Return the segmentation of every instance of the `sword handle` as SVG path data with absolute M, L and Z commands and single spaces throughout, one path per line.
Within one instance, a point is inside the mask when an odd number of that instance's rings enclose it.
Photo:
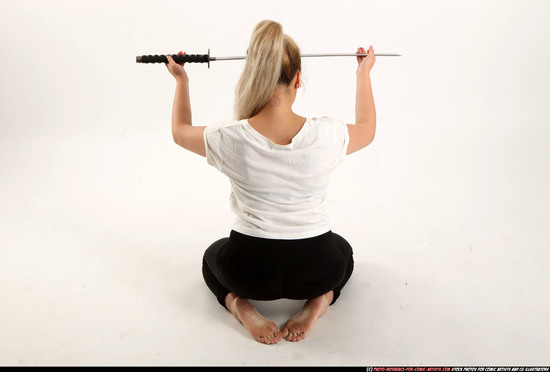
M 180 55 L 172 54 L 171 56 L 176 63 L 208 63 L 208 67 L 210 67 L 210 50 L 209 53 L 201 55 L 197 54 L 190 54 Z M 168 63 L 166 55 L 143 55 L 141 56 L 136 56 L 136 63 Z

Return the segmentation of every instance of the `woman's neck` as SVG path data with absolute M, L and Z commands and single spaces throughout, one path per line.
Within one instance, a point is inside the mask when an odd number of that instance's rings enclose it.
M 276 90 L 272 97 L 260 112 L 269 115 L 276 115 L 293 113 L 292 109 L 292 105 L 294 100 L 291 98 L 289 94 L 285 94 Z
M 302 127 L 306 119 L 294 113 L 292 109 L 292 104 L 295 99 L 291 95 L 276 91 L 273 95 L 270 100 L 258 114 L 248 119 L 248 123 L 257 131 L 274 142 L 281 145 L 289 144 Z

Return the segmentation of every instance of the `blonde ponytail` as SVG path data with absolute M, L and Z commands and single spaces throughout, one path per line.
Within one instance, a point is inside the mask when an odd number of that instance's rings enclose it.
M 300 51 L 295 42 L 287 35 L 283 34 L 282 27 L 279 23 L 265 20 L 259 23 L 252 33 L 245 66 L 236 88 L 235 111 L 236 120 L 246 119 L 258 114 L 270 99 L 279 83 L 288 86 L 301 67 Z

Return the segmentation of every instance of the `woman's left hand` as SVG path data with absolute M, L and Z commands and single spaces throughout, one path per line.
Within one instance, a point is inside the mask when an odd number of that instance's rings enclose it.
M 168 62 L 166 65 L 169 72 L 173 75 L 176 80 L 184 79 L 188 79 L 187 75 L 183 67 L 185 63 L 176 63 L 170 55 L 167 55 Z M 177 54 L 180 55 L 185 55 L 186 53 L 181 51 Z

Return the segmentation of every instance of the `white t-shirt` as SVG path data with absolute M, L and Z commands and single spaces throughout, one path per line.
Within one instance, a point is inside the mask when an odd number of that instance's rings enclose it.
M 329 222 L 326 210 L 326 198 L 330 175 L 346 154 L 349 137 L 346 124 L 342 121 L 327 117 L 307 119 L 300 131 L 288 145 L 278 145 L 256 131 L 246 120 L 221 122 L 207 127 L 204 133 L 207 162 L 227 176 L 231 184 L 230 204 L 232 211 L 237 215 L 233 230 L 249 236 L 274 239 L 302 239 L 320 235 L 330 230 Z

